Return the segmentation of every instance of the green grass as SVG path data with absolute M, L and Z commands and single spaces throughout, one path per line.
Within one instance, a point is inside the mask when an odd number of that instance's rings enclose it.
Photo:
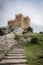
M 35 33 L 30 32 L 26 34 L 24 34 L 24 36 L 29 37 L 34 37 L 35 36 L 39 38 L 39 37 L 43 37 L 43 34 Z
M 25 51 L 28 63 L 28 65 L 43 65 L 43 35 L 39 34 L 33 34 L 33 35 L 29 33 L 31 35 L 28 35 L 28 37 L 32 35 L 32 36 L 36 36 L 35 35 L 40 39 L 38 44 L 26 43 L 24 46 Z

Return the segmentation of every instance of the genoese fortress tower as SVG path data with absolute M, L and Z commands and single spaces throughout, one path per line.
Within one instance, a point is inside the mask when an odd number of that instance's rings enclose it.
M 9 27 L 12 26 L 12 27 L 16 26 L 20 27 L 24 29 L 28 28 L 30 25 L 30 19 L 27 15 L 27 17 L 22 16 L 24 15 L 20 13 L 20 14 L 15 15 L 15 20 L 12 20 L 8 21 L 8 25 Z

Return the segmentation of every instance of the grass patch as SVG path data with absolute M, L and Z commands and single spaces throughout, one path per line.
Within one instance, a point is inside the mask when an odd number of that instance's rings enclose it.
M 38 34 L 38 36 L 40 36 L 37 38 L 41 39 L 40 38 L 42 39 L 40 40 L 39 41 L 38 44 L 26 43 L 24 46 L 25 51 L 28 63 L 28 65 L 43 65 L 43 39 L 42 35 Z M 33 34 L 33 36 L 36 35 L 37 35 L 37 34 Z M 29 36 L 30 36 L 30 35 L 29 34 Z

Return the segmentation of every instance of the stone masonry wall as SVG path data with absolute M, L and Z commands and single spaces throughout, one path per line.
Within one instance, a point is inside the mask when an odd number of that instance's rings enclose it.
M 27 15 L 27 17 L 25 17 L 21 14 L 17 14 L 15 17 L 15 20 L 8 21 L 8 26 L 16 26 L 20 27 L 24 29 L 28 28 L 30 25 L 30 19 Z

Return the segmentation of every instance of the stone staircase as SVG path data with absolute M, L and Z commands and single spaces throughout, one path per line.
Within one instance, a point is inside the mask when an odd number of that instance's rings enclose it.
M 27 62 L 26 57 L 24 51 L 23 45 L 19 44 L 17 44 L 9 51 L 8 52 L 0 62 L 0 65 L 27 65 Z

